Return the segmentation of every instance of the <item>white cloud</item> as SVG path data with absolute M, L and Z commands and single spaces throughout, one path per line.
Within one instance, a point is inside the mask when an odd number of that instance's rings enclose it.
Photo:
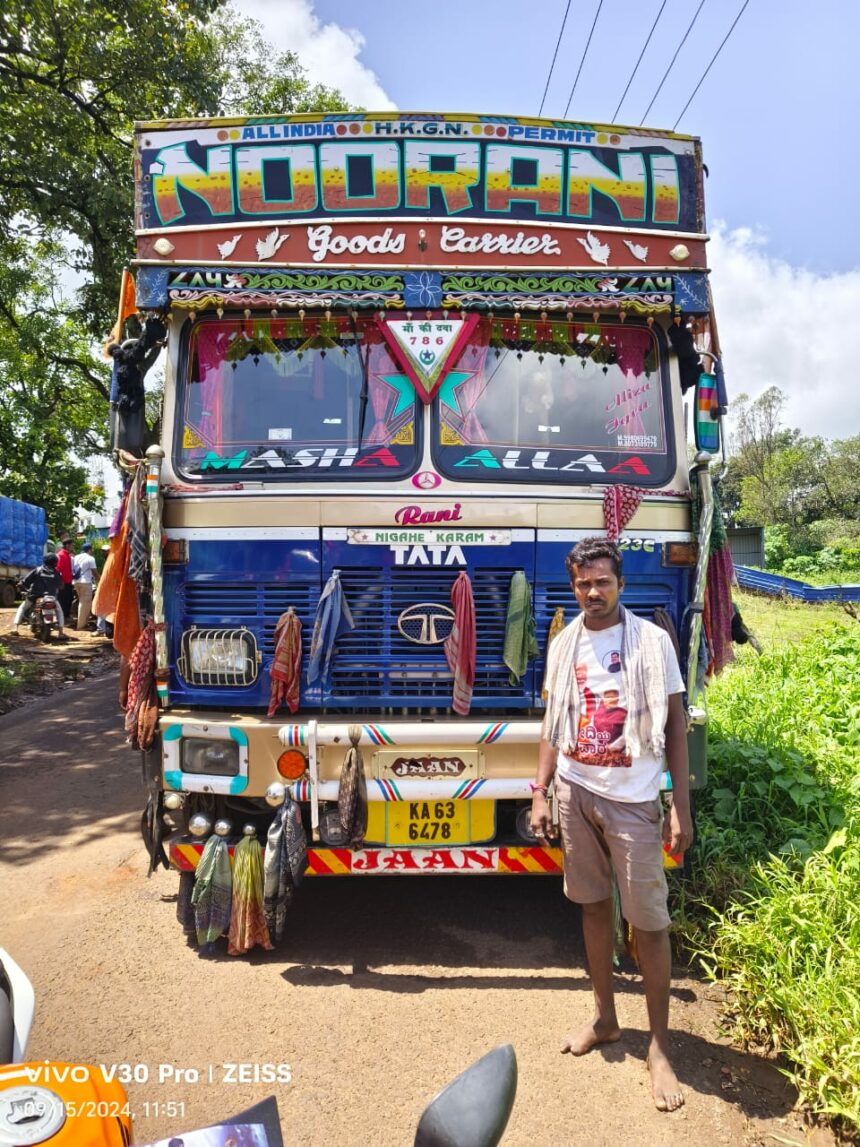
M 324 84 L 339 90 L 349 102 L 376 111 L 392 109 L 396 106 L 386 93 L 374 72 L 359 59 L 366 40 L 359 31 L 332 23 L 323 23 L 315 13 L 312 0 L 234 0 L 234 7 L 244 15 L 254 18 L 263 25 L 267 39 L 278 50 L 296 53 L 311 82 Z
M 860 319 L 860 270 L 823 275 L 786 263 L 768 253 L 766 236 L 747 227 L 730 231 L 719 221 L 712 232 L 709 255 L 712 285 L 730 400 L 733 394 L 744 392 L 755 398 L 773 384 L 787 394 L 786 425 L 799 427 L 803 434 L 839 438 L 856 434 L 860 428 L 860 393 L 852 338 Z

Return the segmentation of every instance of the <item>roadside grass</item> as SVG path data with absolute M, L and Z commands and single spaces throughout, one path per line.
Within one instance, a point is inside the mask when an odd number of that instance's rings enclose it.
M 0 699 L 8 698 L 17 690 L 23 686 L 36 680 L 43 674 L 40 666 L 32 662 L 18 659 L 10 656 L 8 650 L 4 645 L 0 644 Z
M 710 690 L 709 784 L 697 801 L 697 835 L 690 878 L 675 891 L 676 937 L 713 977 L 729 989 L 728 1029 L 737 1039 L 781 1052 L 802 1098 L 818 1114 L 840 1117 L 860 1128 L 860 716 L 860 625 L 837 607 L 786 604 L 744 594 L 737 599 L 745 620 L 765 646 L 762 658 L 743 646 L 737 661 Z

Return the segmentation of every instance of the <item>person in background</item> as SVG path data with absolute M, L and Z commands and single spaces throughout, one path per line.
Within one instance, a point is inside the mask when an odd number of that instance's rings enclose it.
M 18 628 L 29 616 L 38 598 L 46 594 L 52 595 L 57 599 L 58 609 L 58 636 L 64 638 L 65 617 L 59 598 L 62 582 L 61 577 L 57 569 L 58 555 L 53 552 L 45 555 L 41 566 L 34 569 L 23 579 L 22 584 L 25 596 L 17 611 L 13 625 L 14 632 L 18 637 Z
M 57 554 L 57 571 L 60 576 L 62 584 L 57 596 L 65 618 L 70 614 L 74 595 L 73 582 L 73 541 L 66 533 L 61 540 L 61 548 Z
M 86 629 L 89 619 L 95 585 L 97 581 L 96 562 L 92 554 L 92 546 L 91 542 L 85 542 L 74 566 L 75 575 L 74 586 L 78 601 L 77 631 Z

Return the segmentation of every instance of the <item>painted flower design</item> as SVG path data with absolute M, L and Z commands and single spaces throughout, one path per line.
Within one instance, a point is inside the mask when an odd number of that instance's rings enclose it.
M 441 304 L 442 291 L 441 286 L 441 276 L 437 273 L 423 271 L 406 273 L 404 277 L 404 287 L 405 301 L 408 306 L 437 307 Z

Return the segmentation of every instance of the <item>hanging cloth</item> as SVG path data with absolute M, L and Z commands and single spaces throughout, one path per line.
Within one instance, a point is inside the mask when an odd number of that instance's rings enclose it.
M 149 571 L 148 526 L 144 500 L 145 484 L 145 466 L 139 465 L 129 491 L 126 514 L 126 520 L 128 527 L 128 540 L 130 551 L 128 565 L 128 575 L 143 589 L 148 577 Z
M 361 726 L 352 725 L 347 729 L 351 745 L 343 764 L 340 779 L 338 798 L 338 809 L 341 828 L 348 843 L 353 847 L 359 847 L 363 842 L 367 829 L 368 813 L 366 780 L 363 759 L 359 746 L 362 731 Z
M 541 690 L 541 698 L 545 703 L 548 697 L 547 684 L 547 671 L 549 652 L 550 647 L 554 639 L 562 632 L 565 627 L 565 615 L 563 606 L 558 606 L 555 610 L 548 631 L 545 655 L 545 662 L 544 677 Z
M 277 945 L 284 936 L 287 913 L 305 870 L 307 855 L 307 841 L 302 822 L 300 807 L 287 793 L 284 803 L 276 813 L 268 832 L 264 858 L 264 889 L 263 906 L 270 939 Z
M 604 492 L 603 501 L 604 523 L 608 539 L 612 541 L 617 541 L 623 531 L 634 515 L 645 493 L 642 489 L 624 485 L 608 486 Z
M 509 681 L 512 686 L 517 686 L 527 670 L 527 662 L 539 654 L 535 623 L 532 607 L 531 588 L 523 571 L 519 570 L 513 574 L 510 585 L 503 651 L 503 659 L 510 671 Z
M 287 611 L 280 616 L 274 631 L 275 653 L 270 671 L 271 683 L 271 691 L 267 716 L 272 717 L 280 706 L 286 703 L 291 713 L 295 713 L 299 706 L 299 693 L 301 662 L 301 622 L 291 606 Z
M 307 674 L 307 680 L 310 685 L 319 678 L 324 682 L 328 677 L 336 640 L 346 631 L 354 629 L 355 624 L 340 581 L 340 571 L 334 570 L 324 587 L 317 609 L 311 641 Z
M 255 836 L 244 836 L 234 850 L 232 911 L 230 916 L 228 936 L 228 955 L 242 955 L 258 944 L 270 951 L 273 946 L 270 938 L 263 906 L 264 888 L 263 854 L 261 847 Z
M 125 725 L 128 743 L 133 747 L 145 750 L 151 747 L 154 737 L 158 708 L 155 684 L 155 630 L 151 619 L 140 635 L 132 653 L 129 664 L 130 670 Z
M 443 644 L 447 661 L 454 678 L 452 705 L 455 712 L 462 716 L 469 715 L 475 679 L 476 659 L 476 627 L 474 599 L 470 580 L 465 571 L 461 571 L 452 586 L 451 601 L 455 616 L 451 633 Z
M 232 874 L 227 844 L 220 836 L 212 835 L 206 842 L 195 872 L 195 881 L 191 899 L 193 907 L 198 946 L 203 947 L 211 944 L 228 930 L 231 918 L 232 896 Z

